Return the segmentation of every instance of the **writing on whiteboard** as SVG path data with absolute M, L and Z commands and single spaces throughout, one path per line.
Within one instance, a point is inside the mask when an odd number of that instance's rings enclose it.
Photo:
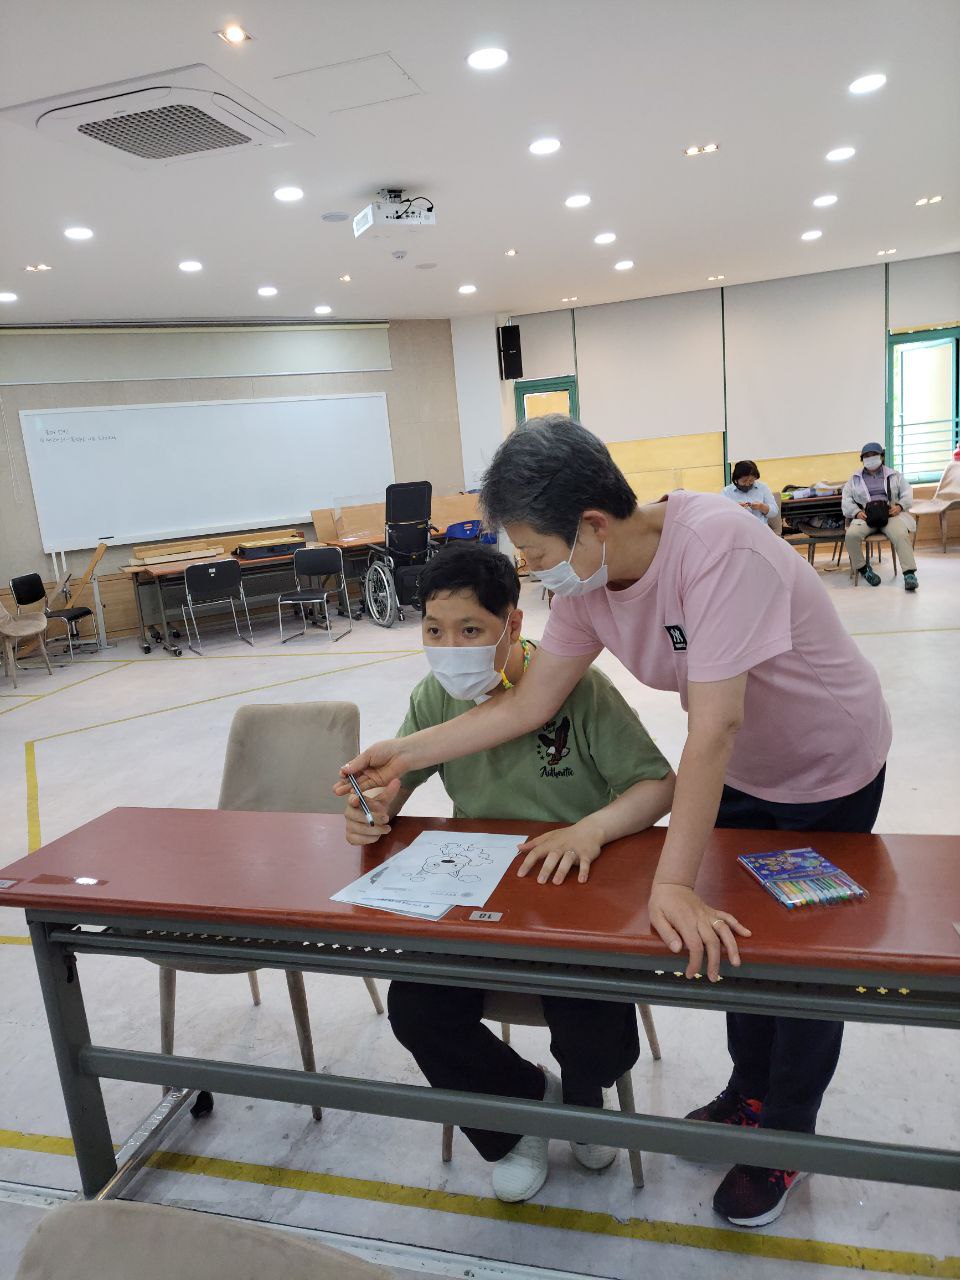
M 118 441 L 118 434 L 112 433 L 73 434 L 68 427 L 43 427 L 39 434 L 40 443 L 63 444 L 87 444 L 103 442 L 114 442 Z

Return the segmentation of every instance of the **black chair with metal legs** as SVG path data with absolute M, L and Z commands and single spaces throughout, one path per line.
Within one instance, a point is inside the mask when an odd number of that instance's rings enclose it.
M 350 615 L 342 552 L 339 547 L 302 548 L 295 552 L 293 565 L 296 584 L 295 590 L 283 593 L 278 598 L 278 614 L 281 642 L 303 636 L 306 631 L 306 609 L 322 606 L 328 638 L 332 644 L 352 631 L 352 620 Z M 302 624 L 301 630 L 285 637 L 283 633 L 283 606 L 292 606 L 300 609 Z M 347 617 L 347 625 L 334 635 L 330 609 L 330 596 L 343 599 Z M 324 587 L 324 580 L 332 577 L 336 579 L 336 585 L 332 590 Z
M 229 603 L 238 638 L 253 646 L 252 627 L 242 582 L 240 565 L 234 558 L 188 565 L 185 572 L 185 588 L 186 598 L 182 611 L 188 646 L 195 653 L 202 655 L 202 645 L 194 609 L 198 606 Z M 250 637 L 242 635 L 239 627 L 235 605 L 238 600 L 242 604 Z M 190 622 L 192 622 L 197 644 L 195 649 L 191 637 Z
M 10 586 L 17 608 L 17 615 L 20 615 L 21 609 L 42 601 L 44 605 L 43 614 L 49 620 L 59 620 L 64 623 L 66 630 L 65 638 L 72 662 L 74 643 L 79 643 L 78 623 L 83 619 L 92 616 L 92 610 L 84 606 L 51 609 L 41 575 L 37 572 L 16 577 L 10 580 Z

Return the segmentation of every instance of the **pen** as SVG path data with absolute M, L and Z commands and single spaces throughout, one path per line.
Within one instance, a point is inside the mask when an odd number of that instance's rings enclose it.
M 360 806 L 366 818 L 368 825 L 375 826 L 375 819 L 354 776 L 348 773 L 346 776 L 355 793 L 358 798 Z

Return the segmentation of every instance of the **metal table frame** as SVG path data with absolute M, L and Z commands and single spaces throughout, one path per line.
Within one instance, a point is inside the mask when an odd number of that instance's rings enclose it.
M 621 1113 L 379 1081 L 91 1045 L 77 958 L 87 954 L 114 955 L 365 976 L 541 994 L 562 991 L 565 995 L 803 1017 L 960 1029 L 960 977 L 910 973 L 908 961 L 896 972 L 747 964 L 718 983 L 685 979 L 676 959 L 525 945 L 471 944 L 439 937 L 401 940 L 386 933 L 253 927 L 243 929 L 196 920 L 172 921 L 30 909 L 26 910 L 43 997 L 85 1197 L 114 1196 L 135 1176 L 196 1089 L 333 1108 L 669 1153 L 692 1159 L 746 1163 L 950 1189 L 960 1189 L 960 1152 L 838 1137 L 738 1128 L 639 1113 Z M 115 1156 L 101 1090 L 100 1079 L 119 1079 L 174 1088 Z

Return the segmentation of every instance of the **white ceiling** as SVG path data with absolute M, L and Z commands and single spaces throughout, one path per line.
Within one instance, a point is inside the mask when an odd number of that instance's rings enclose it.
M 143 172 L 7 122 L 0 123 L 0 289 L 17 292 L 19 302 L 0 306 L 0 324 L 160 318 L 312 318 L 315 304 L 330 304 L 336 319 L 432 317 L 555 309 L 570 294 L 582 305 L 710 287 L 705 277 L 722 272 L 726 284 L 876 263 L 878 248 L 897 248 L 896 260 L 960 249 L 960 4 L 953 0 L 427 0 L 241 0 L 235 10 L 196 0 L 5 0 L 0 15 L 0 108 L 201 61 L 315 136 L 287 148 L 211 155 Z M 435 200 L 438 226 L 412 235 L 405 246 L 353 238 L 351 225 L 320 222 L 325 210 L 357 211 L 387 182 Z M 375 63 L 309 77 L 294 73 L 388 52 L 422 92 L 398 100 L 339 112 L 329 108 L 365 96 Z M 464 64 L 470 50 L 494 43 L 509 50 L 503 70 L 478 74 Z M 851 79 L 878 69 L 889 76 L 885 89 L 860 99 L 846 92 Z M 211 34 L 230 20 L 240 21 L 256 38 L 235 50 Z M 530 140 L 550 133 L 564 142 L 559 154 L 537 159 L 526 151 Z M 297 205 L 280 205 L 271 194 L 281 184 L 299 184 L 307 194 Z M 825 163 L 827 149 L 849 142 L 858 155 L 843 165 Z M 79 222 L 95 229 L 93 241 L 68 242 L 61 230 Z M 718 140 L 719 153 L 688 160 L 684 145 Z M 589 209 L 567 211 L 563 198 L 581 190 L 593 195 Z M 840 195 L 833 209 L 814 210 L 811 199 L 828 191 Z M 176 266 L 184 257 L 202 260 L 204 271 L 188 277 Z M 598 249 L 591 238 L 607 228 L 618 233 L 616 245 Z M 943 203 L 917 209 L 915 199 L 936 192 Z M 39 260 L 54 270 L 28 275 L 22 267 Z M 623 256 L 637 262 L 631 273 L 611 270 Z M 801 231 L 823 228 L 816 243 L 801 243 Z M 272 300 L 256 296 L 264 283 L 279 288 Z M 403 264 L 390 259 L 394 246 L 410 249 Z M 464 281 L 478 285 L 472 298 L 457 295 Z

